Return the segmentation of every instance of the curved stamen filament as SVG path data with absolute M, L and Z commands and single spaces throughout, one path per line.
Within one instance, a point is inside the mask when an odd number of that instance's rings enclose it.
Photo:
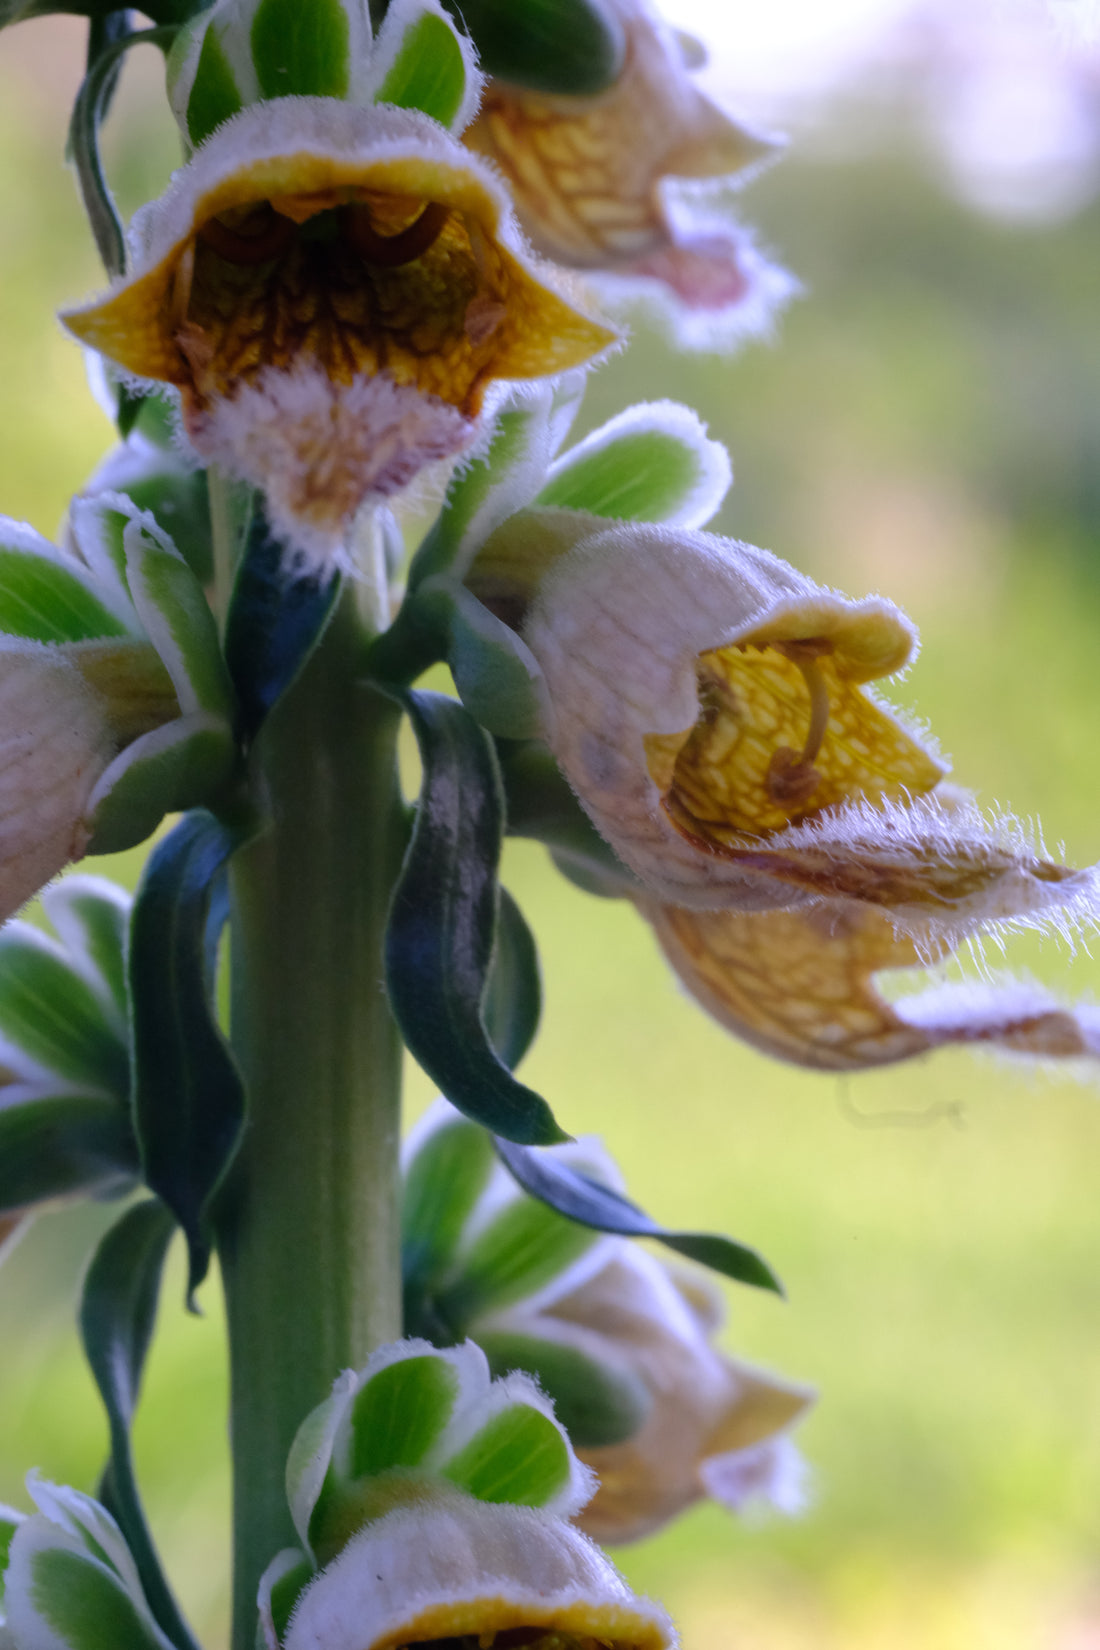
M 413 261 L 429 249 L 440 236 L 450 209 L 440 202 L 428 202 L 415 220 L 395 235 L 381 235 L 374 226 L 369 207 L 362 203 L 355 203 L 344 209 L 343 220 L 348 241 L 365 261 L 385 267 L 396 267 Z
M 789 807 L 798 807 L 808 802 L 820 780 L 820 774 L 813 764 L 821 749 L 830 713 L 828 685 L 816 661 L 821 654 L 832 650 L 828 642 L 808 640 L 776 644 L 777 650 L 794 663 L 805 681 L 810 701 L 810 722 L 802 751 L 797 753 L 787 746 L 779 747 L 773 754 L 766 778 L 766 788 L 772 800 Z
M 297 231 L 297 226 L 292 220 L 277 213 L 269 205 L 258 234 L 244 234 L 228 227 L 215 217 L 208 220 L 197 231 L 197 237 L 212 248 L 218 255 L 230 262 L 243 265 L 259 264 L 277 258 L 289 247 Z

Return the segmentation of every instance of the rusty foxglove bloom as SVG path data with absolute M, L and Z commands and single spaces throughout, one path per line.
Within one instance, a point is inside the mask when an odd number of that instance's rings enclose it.
M 767 263 L 730 210 L 727 195 L 761 166 L 776 142 L 728 118 L 696 87 L 680 39 L 645 0 L 613 0 L 612 9 L 623 29 L 626 56 L 620 76 L 605 92 L 588 96 L 551 95 L 496 80 L 488 82 L 480 114 L 465 136 L 466 143 L 494 161 L 508 179 L 521 222 L 537 248 L 560 262 L 592 273 L 602 302 L 640 304 L 670 323 L 678 343 L 687 347 L 727 347 L 748 332 L 765 330 L 775 310 L 791 296 L 797 283 Z
M 784 1511 L 798 1511 L 797 1484 L 800 1462 L 787 1431 L 814 1400 L 812 1391 L 727 1356 L 713 1342 L 724 1316 L 722 1299 L 701 1274 L 677 1273 L 626 1240 L 619 1240 L 600 1269 L 527 1313 L 520 1307 L 495 1319 L 492 1327 L 580 1353 L 638 1383 L 645 1398 L 640 1425 L 621 1441 L 597 1446 L 578 1444 L 578 1455 L 599 1477 L 597 1494 L 574 1518 L 597 1541 L 614 1544 L 633 1541 L 651 1533 L 708 1494 L 736 1511 L 755 1498 L 772 1500 Z
M 1010 978 L 943 983 L 889 1002 L 875 988 L 874 975 L 884 969 L 912 967 L 926 961 L 909 937 L 896 931 L 886 912 L 842 900 L 817 908 L 759 914 L 696 911 L 644 905 L 666 956 L 688 990 L 718 1022 L 765 1053 L 818 1070 L 859 1070 L 901 1061 L 949 1044 L 995 1047 L 999 1052 L 1041 1060 L 1094 1059 L 1100 1054 L 1100 1009 L 1089 1005 L 1062 1006 L 1038 985 Z
M 398 1645 L 469 1638 L 485 1648 L 522 1644 L 536 1650 L 586 1650 L 595 1643 L 613 1650 L 667 1650 L 677 1642 L 669 1619 L 659 1607 L 634 1595 L 597 1547 L 568 1523 L 537 1508 L 488 1502 L 435 1484 L 410 1503 L 366 1525 L 303 1592 L 283 1640 L 285 1650 L 389 1650 Z
M 176 176 L 165 195 L 139 212 L 132 228 L 131 270 L 103 299 L 64 316 L 70 330 L 138 379 L 168 382 L 181 393 L 184 429 L 199 456 L 264 489 L 273 521 L 300 555 L 331 564 L 360 505 L 399 492 L 426 464 L 462 453 L 474 440 L 487 388 L 497 379 L 535 379 L 586 362 L 616 337 L 565 297 L 552 275 L 532 260 L 517 230 L 505 192 L 491 171 L 426 115 L 386 106 L 363 108 L 332 99 L 297 97 L 256 103 L 219 128 Z
M 947 766 L 926 738 L 879 699 L 870 684 L 903 668 L 915 650 L 915 631 L 898 609 L 877 596 L 855 601 L 820 587 L 766 552 L 705 534 L 637 524 L 600 530 L 596 523 L 540 579 L 522 633 L 543 674 L 552 710 L 546 737 L 596 827 L 659 903 L 699 911 L 795 911 L 858 903 L 881 911 L 930 958 L 982 927 L 1092 919 L 1098 904 L 1096 874 L 1053 863 L 1014 820 L 987 820 L 970 800 L 943 782 Z M 563 542 L 583 531 L 583 518 L 573 518 Z M 483 555 L 492 575 L 493 540 Z

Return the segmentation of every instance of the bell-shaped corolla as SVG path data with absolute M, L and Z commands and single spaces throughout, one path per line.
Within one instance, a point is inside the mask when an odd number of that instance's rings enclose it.
M 282 1639 L 284 1650 L 391 1650 L 392 1646 L 467 1639 L 488 1650 L 521 1644 L 534 1650 L 584 1650 L 596 1643 L 608 1650 L 667 1650 L 677 1642 L 667 1614 L 658 1606 L 635 1595 L 594 1543 L 565 1521 L 535 1507 L 488 1502 L 438 1484 L 405 1505 L 366 1525 L 302 1593 Z
M 680 346 L 727 348 L 747 334 L 766 330 L 777 309 L 797 290 L 797 282 L 767 261 L 733 213 L 730 197 L 776 152 L 778 141 L 731 119 L 700 91 L 691 72 L 703 50 L 663 22 L 648 0 L 612 0 L 609 8 L 622 32 L 625 56 L 620 74 L 606 90 L 593 95 L 550 94 L 497 79 L 489 80 L 478 117 L 464 136 L 467 144 L 494 161 L 508 179 L 521 223 L 537 248 L 557 261 L 589 273 L 604 304 L 642 306 L 669 325 Z
M 617 337 L 565 294 L 555 273 L 533 260 L 517 228 L 507 195 L 493 171 L 424 113 L 387 106 L 360 107 L 325 97 L 290 97 L 255 103 L 216 129 L 159 199 L 134 217 L 130 270 L 104 297 L 63 317 L 70 330 L 134 377 L 173 384 L 181 396 L 185 432 L 199 456 L 265 491 L 271 520 L 297 554 L 326 569 L 339 560 L 351 522 L 362 505 L 400 492 L 426 465 L 462 454 L 476 438 L 485 394 L 495 380 L 534 380 L 588 362 Z
M 1097 875 L 1056 864 L 1011 818 L 987 819 L 968 797 L 943 782 L 947 767 L 931 742 L 876 696 L 872 682 L 901 670 L 916 650 L 916 631 L 897 607 L 877 596 L 855 601 L 821 587 L 764 551 L 706 534 L 638 524 L 606 528 L 566 511 L 543 513 L 544 572 L 522 623 L 522 636 L 543 673 L 549 707 L 546 735 L 554 755 L 598 829 L 658 903 L 703 912 L 822 911 L 859 904 L 881 912 L 931 960 L 973 933 L 1003 925 L 1069 925 L 1093 918 L 1098 904 Z M 495 552 L 492 538 L 482 555 L 491 575 Z M 513 522 L 497 537 L 516 539 Z
M 520 1308 L 487 1321 L 478 1331 L 500 1355 L 511 1338 L 527 1349 L 543 1347 L 550 1369 L 568 1351 L 637 1385 L 641 1399 L 637 1424 L 617 1441 L 596 1445 L 577 1444 L 579 1458 L 596 1471 L 600 1486 L 594 1498 L 575 1516 L 579 1526 L 600 1542 L 615 1544 L 637 1540 L 656 1530 L 708 1494 L 736 1512 L 753 1499 L 769 1500 L 788 1513 L 800 1510 L 801 1462 L 788 1430 L 813 1402 L 813 1391 L 728 1356 L 713 1343 L 724 1318 L 723 1299 L 701 1273 L 673 1270 L 625 1239 L 614 1240 L 601 1268 L 527 1314 Z

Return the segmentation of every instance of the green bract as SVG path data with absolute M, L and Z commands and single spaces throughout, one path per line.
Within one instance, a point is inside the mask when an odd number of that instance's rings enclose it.
M 327 1565 L 363 1527 L 406 1504 L 414 1505 L 433 1492 L 459 1491 L 482 1502 L 535 1508 L 569 1518 L 591 1497 L 595 1480 L 577 1459 L 547 1397 L 522 1373 L 493 1382 L 484 1353 L 471 1342 L 441 1351 L 425 1340 L 409 1339 L 380 1348 L 361 1372 L 339 1378 L 330 1398 L 306 1418 L 293 1445 L 287 1467 L 287 1491 L 295 1527 L 315 1569 Z M 311 1577 L 295 1571 L 299 1587 Z
M 361 104 L 384 103 L 420 110 L 459 132 L 475 112 L 482 84 L 471 45 L 436 0 L 395 0 L 373 43 L 367 7 L 356 0 L 243 0 L 220 0 L 181 31 L 169 59 L 168 76 L 171 105 L 190 144 L 197 145 L 234 114 L 256 101 L 292 95 L 333 97 Z

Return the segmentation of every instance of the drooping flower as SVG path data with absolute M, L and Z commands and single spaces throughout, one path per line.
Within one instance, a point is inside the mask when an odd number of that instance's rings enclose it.
M 217 129 L 159 199 L 133 220 L 131 271 L 101 300 L 63 317 L 70 330 L 134 376 L 173 384 L 181 395 L 184 428 L 197 453 L 266 491 L 271 519 L 300 554 L 331 564 L 359 507 L 402 489 L 428 463 L 460 454 L 474 441 L 487 389 L 496 380 L 541 378 L 591 360 L 616 337 L 563 294 L 552 273 L 533 261 L 519 235 L 505 192 L 490 170 L 420 112 L 384 106 L 363 108 L 326 98 L 292 97 L 254 104 Z
M 662 1609 L 634 1595 L 600 1551 L 566 1521 L 592 1493 L 592 1476 L 578 1461 L 544 1394 L 522 1373 L 491 1382 L 485 1355 L 471 1342 L 442 1351 L 417 1339 L 380 1347 L 362 1372 L 340 1377 L 330 1398 L 304 1421 L 287 1462 L 287 1496 L 304 1550 L 279 1554 L 260 1585 L 261 1626 L 272 1650 L 390 1650 L 396 1645 L 473 1637 L 483 1644 L 590 1645 L 593 1639 L 615 1650 L 669 1650 L 676 1640 Z
M 403 1223 L 406 1310 L 439 1333 L 468 1334 L 482 1347 L 494 1372 L 527 1371 L 547 1391 L 579 1457 L 600 1479 L 594 1497 L 573 1513 L 578 1525 L 600 1542 L 627 1542 L 651 1532 L 708 1494 L 735 1510 L 759 1496 L 794 1512 L 800 1461 L 788 1431 L 813 1400 L 812 1390 L 727 1356 L 714 1342 L 724 1319 L 723 1298 L 700 1271 L 670 1268 L 625 1238 L 592 1230 L 564 1217 L 524 1192 L 495 1157 L 487 1134 L 440 1099 L 421 1120 L 407 1145 Z M 547 1149 L 547 1157 L 618 1191 L 619 1171 L 597 1140 L 587 1139 Z
M 969 798 L 943 783 L 947 765 L 927 740 L 876 696 L 871 683 L 904 667 L 915 651 L 916 635 L 905 615 L 881 597 L 854 601 L 820 587 L 766 552 L 709 535 L 644 525 L 604 527 L 573 512 L 546 513 L 544 571 L 522 623 L 522 636 L 542 671 L 551 707 L 547 742 L 600 833 L 659 903 L 702 911 L 789 911 L 854 901 L 880 909 L 928 955 L 983 926 L 1091 917 L 1097 902 L 1096 875 L 1052 863 L 1013 820 L 988 821 Z M 470 576 L 476 591 L 482 565 L 490 581 L 500 560 L 492 538 Z M 523 528 L 508 523 L 498 534 L 502 557 Z
M 767 913 L 707 912 L 642 904 L 667 958 L 690 993 L 720 1024 L 768 1054 L 819 1070 L 857 1070 L 893 1063 L 951 1044 L 996 1047 L 999 1051 L 1041 1059 L 1096 1058 L 1100 1053 L 1100 1007 L 1062 1005 L 1040 986 L 1014 979 L 946 982 L 889 1002 L 876 989 L 873 976 L 883 970 L 912 967 L 926 961 L 908 936 L 898 933 L 886 912 L 843 900 L 826 907 Z
M 606 91 L 593 95 L 554 95 L 491 79 L 479 115 L 464 140 L 502 168 L 512 190 L 520 220 L 537 248 L 560 262 L 590 272 L 603 303 L 642 306 L 668 323 L 681 347 L 728 347 L 750 332 L 761 332 L 797 288 L 792 278 L 769 264 L 731 210 L 730 197 L 774 152 L 776 141 L 730 119 L 697 88 L 682 38 L 664 23 L 647 0 L 614 0 L 611 9 L 624 34 L 625 56 L 620 75 Z
M 573 1349 L 638 1381 L 646 1402 L 639 1426 L 618 1442 L 578 1446 L 578 1455 L 598 1474 L 599 1490 L 575 1521 L 597 1541 L 614 1544 L 642 1539 L 707 1495 L 736 1512 L 753 1499 L 773 1500 L 785 1511 L 799 1511 L 797 1454 L 788 1430 L 813 1402 L 812 1390 L 726 1356 L 712 1341 L 724 1318 L 722 1298 L 700 1274 L 678 1273 L 622 1238 L 599 1271 L 525 1314 L 521 1307 L 487 1322 L 482 1332 L 493 1346 L 507 1336 L 546 1342 L 553 1350 Z

